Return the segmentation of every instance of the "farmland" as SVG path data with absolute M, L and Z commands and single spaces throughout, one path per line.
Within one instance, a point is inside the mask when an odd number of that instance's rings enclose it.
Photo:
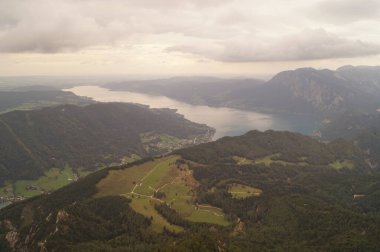
M 179 165 L 175 162 L 181 157 L 172 155 L 154 160 L 146 163 L 122 170 L 114 170 L 110 171 L 107 177 L 100 181 L 97 185 L 98 192 L 96 197 L 115 195 L 122 195 L 131 199 L 131 207 L 136 211 L 151 219 L 152 223 L 151 229 L 160 233 L 164 228 L 173 232 L 177 232 L 182 231 L 182 228 L 171 224 L 155 210 L 155 204 L 166 204 L 179 213 L 181 217 L 190 221 L 208 223 L 226 226 L 230 224 L 226 220 L 222 210 L 211 206 L 196 204 L 195 200 L 196 196 L 196 189 L 198 182 L 193 178 L 192 173 L 186 165 Z
M 352 169 L 354 168 L 354 165 L 352 161 L 348 160 L 338 160 L 328 165 L 331 167 L 338 170 L 345 168 Z
M 260 189 L 245 185 L 235 183 L 235 184 L 230 185 L 228 191 L 232 196 L 233 197 L 238 199 L 242 199 L 253 196 L 259 196 L 262 194 L 262 190 Z
M 56 168 L 52 168 L 46 172 L 43 176 L 33 180 L 18 180 L 14 182 L 6 182 L 3 187 L 0 188 L 0 196 L 2 200 L 11 201 L 18 200 L 35 196 L 39 195 L 43 193 L 51 192 L 60 188 L 78 179 L 78 177 L 83 177 L 88 175 L 89 171 L 78 169 L 77 171 L 73 171 L 71 167 L 66 165 L 63 169 Z

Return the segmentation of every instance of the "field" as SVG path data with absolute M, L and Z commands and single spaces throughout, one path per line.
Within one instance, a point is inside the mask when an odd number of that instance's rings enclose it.
M 289 162 L 277 159 L 280 157 L 280 154 L 272 154 L 274 155 L 269 155 L 255 160 L 251 160 L 243 157 L 234 156 L 233 158 L 235 162 L 239 165 L 259 164 L 263 164 L 268 167 L 272 164 L 290 165 L 307 166 L 308 164 L 309 163 L 305 162 L 304 163 L 305 159 L 303 159 L 299 162 Z
M 208 205 L 197 205 L 196 210 L 191 212 L 191 214 L 186 218 L 189 220 L 195 222 L 201 222 L 215 224 L 224 226 L 228 226 L 230 223 L 226 220 L 224 215 L 222 209 L 218 208 Z
M 253 196 L 259 196 L 262 194 L 262 190 L 260 189 L 244 185 L 235 183 L 230 186 L 228 192 L 235 198 L 242 199 Z
M 272 154 L 274 155 L 269 155 L 255 160 L 251 160 L 243 157 L 235 156 L 234 155 L 233 160 L 239 165 L 260 164 L 263 164 L 268 167 L 272 164 L 291 165 L 306 166 L 310 165 L 306 162 L 307 158 L 305 157 L 301 158 L 300 162 L 289 162 L 277 159 L 280 157 L 280 154 Z M 354 165 L 353 161 L 345 159 L 346 160 L 337 160 L 334 162 L 329 164 L 329 166 L 335 169 L 339 170 L 344 168 L 353 169 Z
M 166 219 L 159 214 L 154 208 L 154 204 L 158 203 L 153 199 L 145 197 L 136 196 L 136 197 L 132 199 L 131 206 L 135 211 L 149 218 L 151 218 L 152 222 L 152 226 L 151 227 L 153 231 L 159 232 L 159 233 L 163 231 L 163 227 L 172 232 L 179 232 L 183 231 L 183 228 L 172 224 L 168 223 Z
M 136 166 L 122 170 L 116 170 L 110 171 L 109 175 L 97 184 L 98 192 L 96 196 L 99 197 L 109 195 L 122 195 L 132 199 L 131 207 L 136 211 L 153 220 L 151 228 L 156 231 L 160 232 L 165 228 L 174 232 L 179 232 L 183 230 L 181 227 L 172 225 L 155 210 L 155 205 L 165 203 L 175 210 L 184 218 L 190 221 L 210 223 L 220 225 L 229 225 L 228 221 L 226 221 L 223 213 L 220 209 L 210 206 L 205 206 L 195 205 L 195 189 L 197 185 L 197 181 L 193 178 L 192 173 L 185 165 L 177 166 L 176 161 L 180 158 L 177 156 L 168 156 Z
M 14 197 L 18 197 L 25 198 L 31 197 L 39 195 L 43 193 L 50 192 L 58 189 L 74 181 L 79 177 L 83 177 L 89 174 L 89 171 L 81 170 L 77 170 L 78 175 L 75 174 L 71 167 L 67 166 L 63 169 L 53 168 L 49 170 L 42 176 L 37 179 L 33 180 L 19 180 L 12 183 L 10 182 L 5 183 L 3 187 L 0 188 L 0 197 L 12 201 Z
M 352 161 L 348 160 L 338 160 L 333 163 L 329 164 L 329 166 L 335 169 L 339 170 L 344 168 L 353 169 L 354 167 L 354 163 Z
M 75 178 L 74 174 L 71 167 L 67 166 L 62 170 L 57 168 L 53 168 L 46 172 L 45 175 L 35 180 L 19 180 L 14 183 L 15 192 L 15 196 L 32 197 L 40 194 L 44 192 L 48 192 L 53 191 L 66 185 L 72 182 Z

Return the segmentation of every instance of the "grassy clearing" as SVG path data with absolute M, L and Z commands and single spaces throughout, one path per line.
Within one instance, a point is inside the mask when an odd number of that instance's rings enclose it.
M 198 209 L 194 209 L 192 212 L 186 219 L 190 221 L 204 223 L 208 223 L 215 224 L 223 226 L 228 226 L 230 223 L 226 220 L 224 215 L 222 211 L 211 207 L 205 206 L 203 207 L 199 207 Z
M 272 165 L 270 164 L 290 165 L 306 166 L 309 164 L 303 161 L 306 161 L 306 159 L 302 157 L 300 162 L 289 162 L 281 160 L 276 160 L 282 155 L 278 153 L 259 158 L 255 160 L 251 160 L 243 157 L 235 156 L 233 158 L 235 162 L 239 165 L 259 164 L 264 164 L 265 166 L 269 167 Z
M 143 177 L 147 174 L 156 166 L 162 162 L 161 158 L 156 160 L 148 162 L 137 166 L 133 166 L 129 168 L 122 170 L 114 170 L 110 171 L 106 178 L 102 179 L 96 186 L 99 192 L 95 195 L 99 197 L 111 195 L 120 195 L 130 193 L 134 187 L 138 184 Z
M 238 165 L 248 165 L 256 163 L 254 161 L 243 157 L 235 156 L 234 155 L 233 159 L 236 163 Z
M 353 169 L 354 167 L 354 163 L 350 160 L 337 160 L 334 162 L 329 164 L 329 166 L 335 169 L 339 170 L 344 168 Z
M 32 197 L 43 193 L 44 192 L 48 192 L 56 190 L 74 181 L 75 176 L 71 167 L 67 166 L 62 170 L 57 168 L 53 168 L 46 172 L 45 175 L 35 180 L 19 180 L 14 183 L 15 191 L 15 196 Z
M 261 195 L 262 194 L 262 190 L 257 188 L 252 187 L 240 184 L 232 184 L 229 188 L 228 192 L 232 195 L 232 197 L 239 199 L 243 199 L 248 197 L 255 196 L 257 197 Z
M 132 202 L 130 204 L 133 209 L 137 212 L 151 219 L 152 223 L 151 227 L 150 228 L 154 231 L 161 233 L 163 230 L 165 228 L 170 231 L 178 233 L 179 232 L 183 231 L 183 228 L 175 225 L 170 224 L 170 223 L 155 210 L 154 206 L 158 202 L 153 199 L 148 198 L 139 196 L 134 196 L 134 198 L 132 198 Z
M 153 216 L 152 223 L 152 229 L 158 232 L 162 231 L 164 227 L 175 232 L 179 232 L 183 229 L 170 224 L 161 216 L 157 212 L 154 207 L 155 204 L 166 203 L 179 213 L 182 217 L 191 221 L 209 223 L 221 225 L 228 225 L 229 223 L 220 209 L 209 206 L 196 207 L 194 203 L 196 196 L 195 189 L 199 183 L 193 178 L 192 173 L 187 166 L 177 167 L 176 162 L 179 156 L 168 156 L 154 161 L 122 170 L 110 171 L 107 177 L 101 180 L 97 185 L 98 192 L 97 197 L 109 195 L 124 195 L 132 200 L 131 206 L 135 211 L 140 213 L 149 218 Z M 162 197 L 156 198 L 154 193 L 161 193 Z
M 137 193 L 145 195 L 153 195 L 154 191 L 156 191 L 159 187 L 163 186 L 165 182 L 169 184 L 169 181 L 165 181 L 164 178 L 169 172 L 173 167 L 175 165 L 175 161 L 179 158 L 177 156 L 173 156 L 169 158 L 164 158 L 161 162 L 154 166 L 152 170 L 143 177 L 140 181 L 139 185 L 136 186 L 135 191 Z

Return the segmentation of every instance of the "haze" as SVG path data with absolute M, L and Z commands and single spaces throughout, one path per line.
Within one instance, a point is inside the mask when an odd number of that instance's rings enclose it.
M 306 66 L 334 69 L 342 65 L 378 65 L 380 49 L 380 0 L 269 0 L 265 1 L 249 0 L 111 0 L 107 1 L 95 0 L 29 0 L 0 0 L 0 76 L 19 75 L 79 75 L 106 74 L 155 75 L 217 75 L 262 76 L 270 75 L 283 70 Z

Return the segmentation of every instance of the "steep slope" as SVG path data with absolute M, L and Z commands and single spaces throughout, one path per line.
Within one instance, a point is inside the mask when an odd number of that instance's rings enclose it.
M 214 131 L 205 125 L 196 124 L 185 119 L 180 115 L 171 110 L 165 109 L 151 109 L 139 105 L 116 103 L 103 104 L 99 103 L 82 107 L 70 105 L 66 105 L 30 111 L 16 111 L 0 115 L 0 181 L 36 178 L 51 168 L 63 168 L 66 164 L 75 169 L 82 168 L 93 170 L 115 162 L 119 162 L 124 157 L 128 157 L 134 154 L 141 157 L 165 153 L 175 148 L 186 146 L 194 143 L 193 139 L 197 136 L 197 142 L 208 141 L 212 135 Z
M 348 111 L 354 111 L 359 113 L 371 111 L 375 112 L 379 102 L 374 95 L 363 90 L 359 83 L 356 84 L 353 79 L 348 80 L 337 72 L 326 70 L 317 70 L 310 68 L 304 68 L 291 71 L 287 71 L 279 73 L 271 80 L 264 85 L 256 89 L 252 99 L 252 105 L 265 108 L 271 108 L 275 111 L 279 111 L 283 110 L 289 112 L 333 116 Z
M 336 72 L 345 79 L 350 82 L 353 87 L 361 90 L 367 93 L 379 95 L 380 93 L 380 66 L 344 66 L 337 69 Z
M 271 131 L 263 132 L 252 131 L 241 137 L 227 137 L 214 142 L 180 150 L 169 156 L 139 161 L 133 164 L 103 169 L 49 195 L 44 195 L 6 207 L 0 211 L 0 244 L 2 249 L 30 251 L 38 250 L 59 251 L 92 251 L 96 248 L 107 251 L 259 251 L 379 251 L 378 237 L 380 233 L 380 208 L 377 198 L 380 192 L 379 177 L 365 162 L 365 154 L 348 142 L 340 141 L 324 144 L 298 134 Z M 177 190 L 167 189 L 174 186 Z

